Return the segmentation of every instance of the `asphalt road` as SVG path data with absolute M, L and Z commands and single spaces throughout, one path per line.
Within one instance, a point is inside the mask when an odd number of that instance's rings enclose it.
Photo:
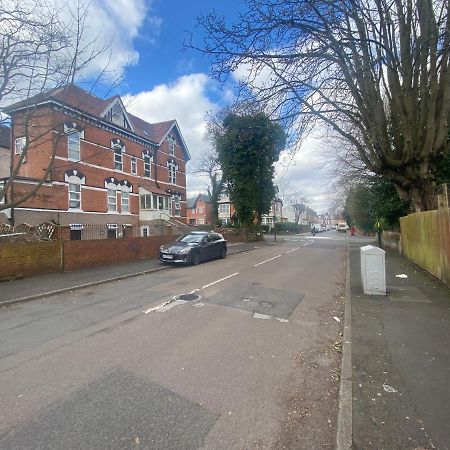
M 339 344 L 342 325 L 332 318 L 342 317 L 347 238 L 333 231 L 312 237 L 293 236 L 273 245 L 192 267 L 175 267 L 168 270 L 0 309 L 0 449 L 190 449 L 333 448 L 335 444 L 340 355 Z M 172 300 L 187 293 L 189 300 Z

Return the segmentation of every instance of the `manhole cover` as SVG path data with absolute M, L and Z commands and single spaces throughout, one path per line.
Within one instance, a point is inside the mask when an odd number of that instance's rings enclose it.
M 200 296 L 196 294 L 183 294 L 175 297 L 176 300 L 193 301 L 200 299 Z

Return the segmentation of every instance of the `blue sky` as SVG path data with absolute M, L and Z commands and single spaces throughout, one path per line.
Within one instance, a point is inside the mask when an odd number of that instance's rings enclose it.
M 135 93 L 159 84 L 165 84 L 176 81 L 179 77 L 193 73 L 207 73 L 209 69 L 209 61 L 197 51 L 183 49 L 183 43 L 189 33 L 194 34 L 196 39 L 202 38 L 202 29 L 196 26 L 196 18 L 213 10 L 231 20 L 238 18 L 239 11 L 245 8 L 241 0 L 217 0 L 213 1 L 203 0 L 186 1 L 178 0 L 154 0 L 149 6 L 148 16 L 142 27 L 141 34 L 135 41 L 135 48 L 139 54 L 139 63 L 127 69 L 125 83 L 128 88 L 128 92 Z M 212 92 L 213 97 L 216 92 Z
M 232 76 L 229 83 L 223 86 L 209 77 L 210 62 L 208 58 L 193 50 L 182 49 L 190 31 L 198 43 L 202 40 L 202 29 L 196 26 L 196 18 L 214 10 L 220 15 L 224 15 L 229 22 L 237 21 L 240 12 L 246 11 L 246 0 L 92 0 L 90 4 L 91 12 L 89 21 L 90 35 L 101 41 L 113 40 L 111 47 L 113 69 L 123 76 L 123 80 L 114 93 L 120 94 L 127 109 L 132 113 L 150 122 L 177 119 L 192 156 L 187 168 L 188 173 L 187 182 L 188 192 L 191 196 L 206 191 L 206 179 L 196 176 L 192 173 L 209 144 L 204 139 L 206 124 L 205 118 L 207 113 L 217 111 L 233 99 Z M 305 141 L 288 168 L 282 167 L 278 172 L 290 187 L 290 192 L 309 198 L 311 208 L 323 213 L 328 206 L 324 162 L 320 155 L 322 145 L 317 133 Z M 100 58 L 96 63 L 98 70 L 105 61 Z M 102 36 L 96 35 L 100 29 Z M 53 0 L 60 3 L 65 0 Z

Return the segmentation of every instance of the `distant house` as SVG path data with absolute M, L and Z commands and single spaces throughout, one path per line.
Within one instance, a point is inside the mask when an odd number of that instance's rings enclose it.
M 231 225 L 232 223 L 235 212 L 234 204 L 232 203 L 227 194 L 221 194 L 218 203 L 218 219 L 221 225 L 224 226 Z
M 88 224 L 103 227 L 100 236 L 114 238 L 128 235 L 128 227 L 135 227 L 143 237 L 150 233 L 150 225 L 162 218 L 175 219 L 186 223 L 186 172 L 185 167 L 190 155 L 176 120 L 154 123 L 149 123 L 129 113 L 119 96 L 102 99 L 72 84 L 47 92 L 5 108 L 5 112 L 11 117 L 14 161 L 18 160 L 24 147 L 28 146 L 26 158 L 14 183 L 14 194 L 18 197 L 28 193 L 40 181 L 53 153 L 55 158 L 51 173 L 34 196 L 15 208 L 15 224 L 26 223 L 35 225 L 45 222 L 53 222 L 70 228 L 72 239 L 84 239 L 83 228 Z
M 188 199 L 187 202 L 187 219 L 189 225 L 212 225 L 212 212 L 213 206 L 211 200 L 209 196 L 204 194 L 199 194 L 197 197 Z
M 10 172 L 11 150 L 11 130 L 8 126 L 0 125 L 0 192 L 2 189 L 4 184 L 4 180 L 9 176 Z M 8 222 L 10 215 L 8 210 L 0 211 L 0 223 L 4 222 Z M 0 204 L 5 202 L 5 196 L 0 196 Z
M 10 171 L 11 151 L 11 130 L 8 126 L 0 125 L 0 178 L 9 176 Z
M 267 225 L 272 228 L 277 222 L 282 222 L 283 207 L 283 203 L 281 199 L 277 198 L 272 200 L 269 214 L 262 215 L 262 225 Z
M 235 211 L 234 205 L 229 198 L 227 194 L 222 194 L 219 200 L 218 216 L 219 220 L 223 226 L 232 224 Z M 283 203 L 281 199 L 277 198 L 272 200 L 269 214 L 262 215 L 262 225 L 268 225 L 271 227 L 273 227 L 275 223 L 282 221 L 282 211 Z

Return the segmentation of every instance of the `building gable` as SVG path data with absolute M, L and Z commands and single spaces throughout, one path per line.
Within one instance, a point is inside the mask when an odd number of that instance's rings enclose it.
M 133 125 L 120 97 L 115 97 L 107 106 L 100 115 L 102 117 L 108 121 L 114 123 L 114 124 L 132 131 L 135 131 Z

